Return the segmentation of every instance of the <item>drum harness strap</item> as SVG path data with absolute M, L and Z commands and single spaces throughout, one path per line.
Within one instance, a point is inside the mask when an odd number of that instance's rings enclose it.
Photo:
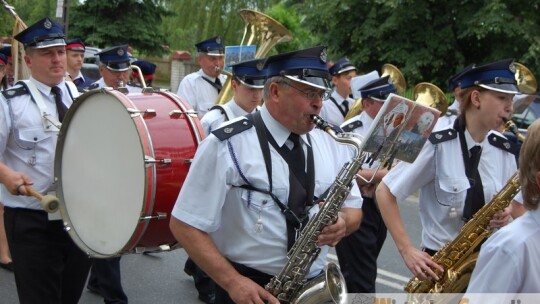
M 329 98 L 336 106 L 343 116 L 344 117 L 346 117 L 348 111 L 348 107 L 347 105 L 347 109 L 343 109 L 342 105 L 338 104 L 338 103 L 331 95 Z M 344 102 L 347 102 L 346 98 L 345 100 L 344 98 Z
M 61 123 L 48 112 L 47 107 L 40 93 L 35 85 L 31 81 L 27 80 L 21 80 L 16 83 L 26 88 L 30 95 L 32 99 L 39 109 L 39 110 L 42 115 L 42 120 L 44 131 L 47 132 L 58 131 L 61 125 Z M 78 91 L 74 84 L 70 82 L 65 82 L 67 88 L 69 93 L 72 100 L 74 100 L 74 96 L 78 98 Z M 11 125 L 11 129 L 14 130 L 13 121 L 13 113 L 10 101 L 8 104 L 10 111 L 10 117 L 12 121 Z M 76 91 L 76 94 L 72 93 Z
M 210 108 L 210 111 L 215 109 L 220 111 L 225 117 L 225 121 L 229 121 L 231 119 L 229 118 L 235 116 L 230 112 L 231 111 L 223 106 L 219 105 L 214 105 L 214 106 Z
M 275 203 L 280 209 L 288 224 L 295 228 L 298 234 L 307 222 L 308 216 L 308 211 L 304 216 L 300 218 L 287 206 L 281 202 L 277 196 L 272 193 L 272 183 L 271 160 L 268 139 L 266 135 L 266 130 L 259 111 L 258 112 L 245 116 L 254 122 L 254 123 L 265 162 L 270 188 L 269 190 L 260 189 L 252 185 L 245 176 L 240 167 L 232 146 L 231 142 L 227 141 L 229 151 L 234 164 L 242 179 L 247 184 L 239 186 L 240 187 L 252 191 L 263 193 L 270 196 Z M 310 204 L 306 203 L 306 206 L 310 207 L 320 202 L 327 196 L 329 189 L 328 189 L 318 198 L 314 198 L 314 179 L 313 156 L 312 151 L 308 149 L 308 190 L 307 188 L 308 196 L 307 202 L 311 202 Z M 248 194 L 248 205 L 251 201 L 251 191 Z M 309 135 L 307 135 L 308 141 L 311 147 L 311 139 Z

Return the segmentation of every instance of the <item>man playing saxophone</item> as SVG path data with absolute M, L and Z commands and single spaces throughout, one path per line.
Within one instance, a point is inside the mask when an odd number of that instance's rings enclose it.
M 268 57 L 265 65 L 268 77 L 263 92 L 264 104 L 260 111 L 228 122 L 210 134 L 200 145 L 172 213 L 170 226 L 174 235 L 193 259 L 216 283 L 216 303 L 280 303 L 264 286 L 285 267 L 287 260 L 287 253 L 294 243 L 300 230 L 310 217 L 317 213 L 319 205 L 314 203 L 314 199 L 323 195 L 326 189 L 330 188 L 344 163 L 352 158 L 352 153 L 346 146 L 338 144 L 322 130 L 314 130 L 313 116 L 320 113 L 323 98 L 327 95 L 329 74 L 326 65 L 326 48 L 322 46 Z M 310 279 L 320 273 L 324 267 L 328 246 L 334 246 L 345 236 L 358 228 L 361 218 L 361 197 L 354 181 L 350 192 L 336 221 L 323 228 L 316 241 L 321 251 L 305 278 Z
M 510 142 L 494 130 L 512 113 L 512 96 L 519 92 L 514 77 L 515 70 L 512 59 L 508 59 L 480 66 L 476 66 L 461 75 L 458 80 L 461 87 L 460 115 L 452 126 L 432 134 L 414 164 L 400 163 L 385 176 L 375 192 L 384 221 L 394 240 L 398 249 L 410 271 L 420 280 L 431 278 L 438 280 L 437 272 L 444 270 L 430 257 L 456 237 L 464 224 L 505 185 L 508 179 L 516 170 L 516 165 Z M 403 200 L 420 188 L 420 218 L 423 226 L 421 250 L 416 248 L 408 236 L 400 217 L 397 202 Z M 509 221 L 510 217 L 508 209 L 494 215 L 490 222 L 490 228 L 501 227 Z

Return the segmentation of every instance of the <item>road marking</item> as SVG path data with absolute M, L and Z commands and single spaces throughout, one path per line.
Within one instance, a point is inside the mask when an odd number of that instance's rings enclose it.
M 404 286 L 409 282 L 410 278 L 404 276 L 393 272 L 378 268 L 377 273 L 376 283 L 377 283 L 393 288 L 397 290 L 403 291 Z M 336 254 L 328 253 L 328 258 L 334 262 L 338 262 Z

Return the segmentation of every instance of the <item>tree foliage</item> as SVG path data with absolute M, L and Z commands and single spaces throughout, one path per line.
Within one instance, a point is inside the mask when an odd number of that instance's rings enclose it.
M 107 1 L 97 0 L 86 0 L 83 4 L 73 7 L 70 16 L 70 37 L 81 37 L 88 44 L 103 48 L 115 45 L 128 44 L 140 53 L 147 54 L 162 54 L 164 51 L 162 46 L 169 43 L 166 35 L 159 30 L 162 18 L 169 14 L 166 8 L 162 5 L 161 1 L 145 0 L 111 0 Z
M 513 58 L 531 68 L 537 75 L 540 70 L 538 23 L 540 17 L 538 10 L 539 1 L 513 1 L 511 7 L 501 0 L 451 0 L 447 1 L 423 0 L 362 0 L 346 0 L 340 1 L 322 0 L 311 3 L 299 3 L 294 6 L 306 17 L 304 25 L 329 45 L 330 53 L 335 57 L 347 56 L 364 71 L 379 70 L 383 63 L 393 63 L 401 69 L 410 84 L 422 81 L 432 82 L 441 87 L 446 89 L 446 79 L 456 71 L 471 63 L 479 64 L 505 58 Z

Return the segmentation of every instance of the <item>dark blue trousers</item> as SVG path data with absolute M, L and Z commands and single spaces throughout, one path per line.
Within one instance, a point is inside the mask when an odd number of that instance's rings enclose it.
M 120 260 L 121 257 L 112 257 L 114 258 L 99 259 L 95 258 L 93 261 L 88 284 L 89 289 L 98 293 L 104 298 L 104 302 L 108 304 L 124 304 L 129 302 L 126 294 L 125 294 L 121 283 Z
M 375 293 L 375 283 L 377 275 L 377 259 L 387 236 L 387 229 L 373 198 L 363 197 L 363 207 L 362 205 L 363 216 L 360 228 L 356 231 L 343 239 L 336 245 L 336 251 L 341 270 L 345 279 L 348 293 Z

